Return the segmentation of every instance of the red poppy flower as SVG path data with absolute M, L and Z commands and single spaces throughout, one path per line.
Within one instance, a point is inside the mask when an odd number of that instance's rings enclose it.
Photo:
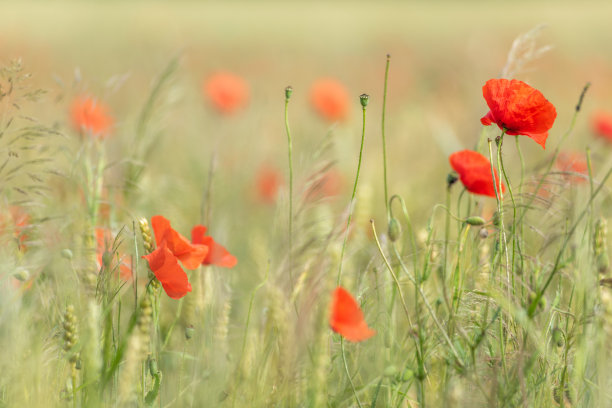
M 349 95 L 345 87 L 339 82 L 334 79 L 326 78 L 317 81 L 311 86 L 310 96 L 311 102 L 316 112 L 325 119 L 332 122 L 346 120 L 349 110 Z
M 578 173 L 584 175 L 588 175 L 588 168 L 587 163 L 583 154 L 576 152 L 561 152 L 558 156 L 555 165 L 560 171 L 568 173 Z M 577 183 L 586 181 L 586 178 L 576 175 L 567 174 L 567 179 L 572 182 Z
M 249 88 L 247 82 L 242 78 L 233 74 L 225 72 L 220 72 L 211 76 L 204 82 L 203 89 L 205 94 L 209 99 L 213 106 L 220 112 L 226 114 L 231 114 L 246 106 L 249 98 Z
M 349 341 L 357 342 L 365 340 L 373 336 L 377 332 L 368 327 L 364 319 L 363 313 L 354 298 L 346 290 L 341 287 L 337 287 L 333 294 L 330 321 L 330 325 L 333 331 L 341 335 Z
M 214 265 L 222 267 L 231 268 L 237 264 L 237 259 L 222 246 L 214 241 L 212 237 L 205 235 L 207 228 L 202 225 L 196 225 L 192 230 L 192 243 L 208 246 L 208 252 L 202 263 L 204 265 Z
M 176 257 L 164 241 L 158 248 L 148 255 L 142 257 L 148 261 L 151 270 L 162 286 L 169 297 L 173 299 L 180 299 L 192 290 L 186 274 L 180 266 Z
M 495 197 L 495 187 L 492 180 L 490 163 L 488 159 L 478 152 L 468 150 L 464 150 L 450 154 L 449 161 L 452 168 L 457 172 L 462 183 L 469 192 L 486 196 Z M 496 170 L 494 168 L 495 176 L 495 183 L 499 186 L 499 178 Z M 505 185 L 502 184 L 502 192 L 505 192 Z
M 612 142 L 612 114 L 601 111 L 595 113 L 592 117 L 592 128 L 595 134 Z
M 524 135 L 530 137 L 544 148 L 549 130 L 552 126 L 557 115 L 555 107 L 537 90 L 519 80 L 491 79 L 483 86 L 483 95 L 490 110 L 481 120 L 482 124 L 487 126 L 496 123 L 500 129 L 505 130 L 507 135 Z
M 112 117 L 108 112 L 107 106 L 100 102 L 90 97 L 80 97 L 74 100 L 71 109 L 71 116 L 73 125 L 77 130 L 89 133 L 100 138 L 104 138 L 109 134 L 114 122 Z
M 171 227 L 169 220 L 160 215 L 152 217 L 151 221 L 156 241 L 158 247 L 164 242 L 168 249 L 175 257 L 179 259 L 186 268 L 192 270 L 197 268 L 203 261 L 207 255 L 209 250 L 206 246 L 193 244 L 183 236 L 173 229 Z
M 281 173 L 278 169 L 265 165 L 259 169 L 256 179 L 256 190 L 257 198 L 261 201 L 268 204 L 274 204 L 277 198 L 279 189 L 283 184 L 283 178 Z

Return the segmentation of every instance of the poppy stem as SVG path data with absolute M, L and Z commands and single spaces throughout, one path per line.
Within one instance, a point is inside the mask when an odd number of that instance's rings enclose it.
M 356 194 L 360 171 L 362 160 L 365 135 L 366 113 L 367 103 L 369 96 L 363 93 L 360 97 L 362 108 L 362 131 L 360 149 L 357 170 L 355 179 L 350 203 L 345 235 L 339 261 L 339 267 L 337 277 L 337 286 L 340 286 L 342 273 L 343 259 L 346 247 L 350 225 L 354 208 Z
M 387 169 L 386 139 L 385 134 L 385 126 L 386 104 L 388 84 L 388 77 L 390 62 L 390 54 L 387 54 L 384 80 L 383 97 L 382 110 L 381 129 L 382 137 L 383 159 L 384 195 L 388 222 L 390 218 L 390 205 L 388 197 Z
M 362 112 L 363 116 L 362 123 L 362 132 L 360 149 L 357 170 L 354 184 L 351 199 L 349 206 L 349 211 L 344 239 L 339 261 L 339 267 L 337 277 L 337 286 L 340 286 L 342 270 L 343 259 L 347 242 L 348 236 L 353 210 L 362 159 L 365 134 L 366 110 L 368 102 L 369 96 L 365 94 L 360 95 L 360 100 L 362 107 Z M 341 335 L 341 353 L 344 364 L 345 371 L 348 378 L 355 398 L 359 407 L 362 408 L 362 406 L 358 396 L 348 368 L 344 346 L 344 340 Z
M 293 225 L 293 172 L 292 149 L 292 141 L 288 117 L 288 107 L 290 98 L 293 90 L 291 86 L 285 87 L 285 105 L 284 112 L 285 126 L 288 143 L 288 153 L 289 175 L 289 241 L 289 274 L 292 287 L 294 282 L 292 273 L 293 263 L 293 247 L 292 243 Z

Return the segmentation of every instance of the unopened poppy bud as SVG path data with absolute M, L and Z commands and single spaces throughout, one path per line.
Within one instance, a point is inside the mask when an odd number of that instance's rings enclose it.
M 360 102 L 363 108 L 366 108 L 368 104 L 369 100 L 369 95 L 368 95 L 364 93 L 360 95 Z
M 481 228 L 479 232 L 479 234 L 480 238 L 485 239 L 488 237 L 489 233 L 487 229 L 485 228 Z
M 194 325 L 190 325 L 185 328 L 185 336 L 187 340 L 189 340 L 193 337 L 195 330 L 193 326 Z
M 603 252 L 598 256 L 597 261 L 597 267 L 599 272 L 603 274 L 606 273 L 609 268 L 610 264 L 609 256 L 608 256 L 607 252 Z
M 564 337 L 563 333 L 559 328 L 555 328 L 552 332 L 552 337 L 554 344 L 558 347 L 562 347 L 564 344 Z
M 454 172 L 452 172 L 447 175 L 447 187 L 450 188 L 458 179 L 458 175 Z
M 70 260 L 73 258 L 73 254 L 71 250 L 66 248 L 61 251 L 61 256 L 66 259 Z
M 401 227 L 397 219 L 393 217 L 392 217 L 389 222 L 388 229 L 388 235 L 391 241 L 394 242 L 401 237 Z
M 158 371 L 158 367 L 156 359 L 149 356 L 148 359 L 148 366 L 150 374 L 152 377 L 156 376 L 159 370 Z
M 481 217 L 477 216 L 473 216 L 469 217 L 464 221 L 468 224 L 474 226 L 480 226 L 485 224 L 485 220 Z
M 285 89 L 285 98 L 288 102 L 291 97 L 293 90 L 291 86 L 287 86 Z
M 396 366 L 392 365 L 386 367 L 384 371 L 383 375 L 388 378 L 394 377 L 397 373 L 398 370 Z
M 25 282 L 30 276 L 30 275 L 29 271 L 23 268 L 18 268 L 13 275 L 14 278 L 22 282 Z
M 110 252 L 106 251 L 105 251 L 102 256 L 102 264 L 106 269 L 111 263 L 112 259 L 112 255 Z
M 407 369 L 404 370 L 402 377 L 402 381 L 404 382 L 408 382 L 412 380 L 414 376 L 414 374 L 413 370 L 407 368 Z

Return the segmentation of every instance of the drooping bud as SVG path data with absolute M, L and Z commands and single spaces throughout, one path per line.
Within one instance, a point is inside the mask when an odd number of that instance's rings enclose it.
M 73 258 L 73 254 L 71 250 L 66 248 L 61 251 L 61 256 L 66 259 L 70 260 Z
M 480 226 L 485 224 L 485 220 L 482 217 L 478 216 L 470 216 L 464 221 L 468 224 L 474 226 Z
M 551 334 L 553 342 L 557 347 L 562 347 L 564 344 L 564 336 L 562 330 L 558 328 L 554 328 Z
M 293 90 L 294 89 L 290 86 L 287 86 L 285 89 L 285 100 L 288 101 L 291 97 Z
M 457 173 L 453 172 L 452 172 L 447 175 L 447 180 L 446 178 L 447 184 L 447 188 L 449 188 L 455 183 L 458 181 L 458 177 Z
M 398 240 L 400 238 L 401 234 L 401 227 L 398 221 L 395 217 L 392 217 L 389 222 L 388 229 L 388 234 L 391 241 L 394 242 Z
M 195 332 L 194 326 L 192 325 L 190 325 L 185 328 L 185 338 L 188 340 L 190 340 L 193 336 Z
M 30 275 L 29 271 L 27 269 L 19 267 L 13 274 L 13 277 L 21 282 L 24 282 L 29 279 Z

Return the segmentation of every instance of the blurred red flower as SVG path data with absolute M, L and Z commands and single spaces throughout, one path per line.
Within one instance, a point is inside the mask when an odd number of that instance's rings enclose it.
M 567 152 L 561 152 L 558 156 L 555 165 L 559 171 L 570 173 L 578 173 L 584 175 L 588 175 L 588 168 L 586 160 L 583 153 L 573 152 L 565 151 Z M 587 181 L 587 179 L 578 175 L 566 174 L 566 178 L 571 182 L 578 183 Z
M 259 168 L 256 178 L 256 190 L 257 198 L 261 201 L 268 204 L 273 204 L 276 202 L 279 190 L 284 183 L 282 173 L 277 169 L 268 165 L 264 165 Z
M 203 265 L 214 265 L 227 268 L 233 268 L 237 263 L 237 259 L 225 248 L 213 240 L 213 238 L 205 235 L 207 230 L 206 226 L 200 225 L 196 225 L 192 230 L 192 243 L 195 244 L 205 245 L 208 249 L 208 253 L 202 262 Z
M 612 142 L 612 114 L 601 111 L 594 113 L 591 120 L 593 132 L 597 135 L 608 140 L 608 141 Z
M 483 86 L 483 95 L 490 110 L 481 120 L 482 124 L 487 126 L 496 123 L 500 129 L 505 130 L 507 135 L 524 135 L 530 137 L 544 148 L 549 131 L 553 124 L 557 115 L 555 107 L 537 90 L 519 80 L 491 79 Z
M 13 235 L 17 241 L 19 249 L 24 252 L 27 248 L 25 244 L 28 239 L 26 232 L 30 224 L 30 216 L 24 209 L 18 206 L 10 206 L 8 209 L 8 214 L 0 213 L 0 235 L 6 230 L 12 231 Z
M 242 78 L 234 74 L 226 72 L 219 72 L 209 77 L 203 84 L 203 91 L 215 108 L 220 112 L 224 114 L 231 114 L 246 106 L 249 98 L 249 87 L 246 81 Z
M 317 113 L 325 119 L 332 122 L 346 120 L 349 110 L 349 95 L 345 87 L 341 83 L 334 79 L 328 78 L 324 78 L 316 81 L 312 86 L 310 92 L 310 97 L 312 105 Z
M 97 245 L 96 252 L 97 264 L 99 270 L 104 266 L 104 258 L 105 254 L 111 254 L 113 238 L 111 231 L 106 228 L 101 228 L 99 227 L 95 229 L 96 241 Z M 124 281 L 129 281 L 132 277 L 131 261 L 128 258 L 126 261 L 122 261 L 119 265 L 119 278 Z
M 331 308 L 330 325 L 333 331 L 334 331 L 350 341 L 357 342 L 365 340 L 375 335 L 376 331 L 369 328 L 364 319 L 363 313 L 354 298 L 343 288 L 339 286 L 334 290 Z
M 81 96 L 74 100 L 71 107 L 71 117 L 73 125 L 78 131 L 88 133 L 94 136 L 101 138 L 108 136 L 113 125 L 114 121 L 112 117 L 108 112 L 109 111 L 107 106 L 93 98 Z
M 462 183 L 469 192 L 486 196 L 495 197 L 495 187 L 493 183 L 491 172 L 491 166 L 489 160 L 484 156 L 477 152 L 468 150 L 464 150 L 450 154 L 449 161 L 452 168 L 457 172 Z M 494 168 L 495 176 L 495 181 L 498 186 L 499 178 L 496 170 Z M 505 185 L 502 184 L 502 192 L 505 192 Z

